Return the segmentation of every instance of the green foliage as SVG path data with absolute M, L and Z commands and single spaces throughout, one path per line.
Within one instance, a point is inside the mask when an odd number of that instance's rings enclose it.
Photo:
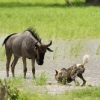
M 100 45 L 99 45 L 96 52 L 97 55 L 100 54 Z
M 0 47 L 0 60 L 4 60 L 5 56 L 5 52 L 4 47 Z
M 54 59 L 56 59 L 58 57 L 57 54 L 58 47 L 56 47 L 54 51 L 53 58 Z
M 82 88 L 81 86 L 81 89 L 74 90 L 68 91 L 68 89 L 65 93 L 52 95 L 48 94 L 49 93 L 40 94 L 37 92 L 29 92 L 29 90 L 25 89 L 22 90 L 23 87 L 24 89 L 24 86 L 21 86 L 19 89 L 19 87 L 15 85 L 14 80 L 17 82 L 17 85 L 19 84 L 20 86 L 21 82 L 18 80 L 20 80 L 19 77 L 16 81 L 15 79 L 10 80 L 12 82 L 9 82 L 9 78 L 8 80 L 7 78 L 7 86 L 8 88 L 5 96 L 5 100 L 67 100 L 65 99 L 70 100 L 99 100 L 100 98 L 100 89 L 99 85 L 98 87 L 84 87 Z M 44 77 L 44 76 L 42 73 L 43 77 Z M 2 81 L 4 84 L 3 80 Z M 1 89 L 1 85 L 0 87 Z
M 11 85 L 12 86 L 13 86 L 17 87 L 15 86 L 20 87 L 24 85 L 23 75 L 20 75 L 22 76 L 14 77 L 7 79 L 7 83 Z M 19 85 L 19 83 L 20 83 L 20 84 Z
M 71 0 L 76 4 L 73 6 L 67 6 L 65 2 L 65 0 L 49 0 L 51 1 L 44 0 L 40 1 L 42 0 L 22 0 L 24 1 L 19 0 L 15 1 L 16 0 L 0 0 L 0 20 L 1 18 L 0 25 L 1 25 L 0 30 L 0 34 L 10 34 L 16 32 L 22 32 L 27 28 L 31 26 L 35 28 L 42 38 L 46 38 L 50 39 L 52 38 L 56 39 L 63 38 L 61 39 L 80 38 L 98 38 L 100 37 L 99 30 L 100 23 L 99 16 L 100 16 L 99 7 L 92 6 L 83 4 L 84 0 L 78 1 Z M 77 2 L 80 2 L 80 6 L 79 3 L 77 6 Z M 95 13 L 96 11 L 96 15 Z
M 41 75 L 37 75 L 35 80 L 34 78 L 33 80 L 33 84 L 36 85 L 45 85 L 47 81 L 48 77 L 47 79 L 47 76 L 45 72 L 42 72 Z
M 6 94 L 5 100 L 18 100 L 20 91 L 15 87 L 9 87 L 8 90 L 9 94 Z
M 33 100 L 33 99 L 36 100 L 67 100 L 65 99 L 72 100 L 99 100 L 100 96 L 100 87 L 95 87 L 93 88 L 88 88 L 75 90 L 69 91 L 64 92 L 66 93 L 54 95 L 46 94 L 39 95 L 38 93 L 28 93 L 26 94 L 22 93 L 21 95 L 22 97 L 20 98 L 24 98 L 20 100 Z M 19 100 L 21 99 L 17 99 Z

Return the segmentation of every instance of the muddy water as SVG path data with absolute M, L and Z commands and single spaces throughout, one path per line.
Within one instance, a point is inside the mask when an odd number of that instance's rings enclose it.
M 71 83 L 67 86 L 62 85 L 58 85 L 55 79 L 54 78 L 55 73 L 55 69 L 60 70 L 62 68 L 67 68 L 73 65 L 74 64 L 80 64 L 82 63 L 82 59 L 85 54 L 89 54 L 90 56 L 89 62 L 85 65 L 86 70 L 85 71 L 83 75 L 87 82 L 87 84 L 91 84 L 93 86 L 99 86 L 100 84 L 100 51 L 99 47 L 100 43 L 100 39 L 93 39 L 89 40 L 85 39 L 86 40 L 73 40 L 69 41 L 69 40 L 64 41 L 66 40 L 53 41 L 53 43 L 51 47 L 54 51 L 53 53 L 49 52 L 46 53 L 44 61 L 44 65 L 40 66 L 39 67 L 36 63 L 36 74 L 40 74 L 45 71 L 48 77 L 48 82 L 46 83 L 51 83 L 51 85 L 45 84 L 47 85 L 41 86 L 30 86 L 34 88 L 33 91 L 38 90 L 42 93 L 47 92 L 53 94 L 66 92 L 64 91 L 74 89 L 81 88 L 85 88 L 80 86 L 75 86 L 73 81 L 72 83 Z M 5 68 L 6 62 L 5 64 L 6 58 L 5 60 L 0 62 L 1 67 L 0 68 L 0 76 L 1 78 L 5 78 L 6 77 L 6 73 Z M 19 60 L 16 66 L 16 70 L 15 71 L 17 77 L 23 73 L 22 60 Z M 31 62 L 29 59 L 27 62 L 28 69 L 27 76 L 27 81 L 31 81 L 32 79 L 31 66 Z M 82 85 L 82 81 L 78 78 L 77 79 Z M 11 77 L 11 73 L 10 71 L 10 75 Z

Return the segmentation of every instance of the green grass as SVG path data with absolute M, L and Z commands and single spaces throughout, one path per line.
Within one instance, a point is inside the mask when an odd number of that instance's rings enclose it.
M 5 56 L 5 48 L 4 48 L 0 46 L 0 59 L 1 61 L 4 60 Z
M 75 57 L 79 55 L 80 51 L 83 49 L 81 41 L 78 41 L 77 45 L 76 43 L 73 45 L 72 46 L 69 53 L 69 56 L 75 56 Z
M 99 100 L 100 98 L 100 86 L 96 87 L 90 87 L 86 86 L 85 88 L 78 89 L 76 90 L 67 90 L 65 93 L 52 95 L 53 94 L 49 94 L 48 91 L 43 94 L 42 95 L 39 90 L 39 94 L 36 90 L 33 92 L 31 91 L 30 93 L 30 89 L 26 88 L 27 86 L 28 88 L 29 84 L 27 84 L 28 80 L 24 80 L 21 75 L 20 77 L 7 79 L 8 91 L 10 92 L 10 96 L 7 97 L 11 100 L 34 100 L 32 99 L 37 100 L 67 100 L 65 99 L 70 100 Z M 42 73 L 41 76 L 42 74 L 44 78 L 44 76 Z M 8 100 L 9 99 L 6 99 L 4 100 Z M 12 99 L 10 98 L 13 98 L 14 99 Z M 23 86 L 22 84 L 23 82 Z
M 100 54 L 100 45 L 99 45 L 96 51 L 96 55 Z
M 33 80 L 33 84 L 36 85 L 45 85 L 48 79 L 46 73 L 44 72 L 42 72 L 41 75 L 37 75 L 35 80 L 34 78 Z
M 36 93 L 26 95 L 27 94 L 22 94 L 26 96 L 25 97 L 24 99 L 26 100 L 25 98 L 27 98 L 27 100 L 31 100 L 35 99 L 36 100 L 67 100 L 65 99 L 70 100 L 99 100 L 100 98 L 100 87 L 94 87 L 96 88 L 91 88 L 81 89 L 69 91 L 64 92 L 66 93 L 61 94 L 57 95 L 59 94 L 55 95 L 51 95 L 47 93 L 47 94 L 40 95 Z M 30 99 L 29 98 L 30 96 Z
M 67 6 L 64 0 L 56 0 L 58 1 L 52 0 L 49 1 L 45 0 L 33 0 L 22 0 L 24 1 L 19 0 L 15 1 L 16 0 L 4 0 L 6 1 L 1 0 L 0 3 L 0 20 L 1 18 L 0 25 L 0 34 L 10 34 L 14 32 L 22 32 L 27 28 L 31 26 L 35 28 L 42 38 L 55 39 L 59 39 L 59 38 L 63 39 L 78 38 L 98 38 L 100 37 L 99 30 L 100 32 L 99 25 L 100 27 L 100 22 L 99 18 L 100 14 L 99 7 L 88 5 L 83 4 L 84 0 L 78 1 L 74 1 L 75 5 L 75 6 Z
M 15 94 L 18 94 L 17 99 L 17 100 L 21 100 L 19 99 L 24 100 L 34 100 L 32 99 L 39 100 L 67 100 L 65 99 L 72 100 L 99 100 L 100 98 L 100 87 L 94 87 L 96 88 L 91 88 L 81 89 L 69 91 L 66 91 L 65 93 L 53 95 L 47 94 L 49 93 L 40 94 L 37 92 L 32 93 L 27 91 L 25 93 L 25 89 L 24 92 L 21 92 L 21 91 Z

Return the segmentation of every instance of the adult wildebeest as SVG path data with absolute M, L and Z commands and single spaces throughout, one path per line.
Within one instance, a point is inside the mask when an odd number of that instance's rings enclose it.
M 26 58 L 27 58 L 31 59 L 32 63 L 32 71 L 34 78 L 35 76 L 35 59 L 38 65 L 42 65 L 44 60 L 44 56 L 46 52 L 46 50 L 50 51 L 51 52 L 53 51 L 49 48 L 48 48 L 52 43 L 52 41 L 50 41 L 50 43 L 46 45 L 41 43 L 41 40 L 38 35 L 32 28 L 28 28 L 28 29 L 23 32 L 24 33 L 19 34 L 15 33 L 10 35 L 6 37 L 3 43 L 3 45 L 5 44 L 6 53 L 7 61 L 6 65 L 7 77 L 9 77 L 9 67 L 12 54 L 14 55 L 14 59 L 11 65 L 11 69 L 13 77 L 15 76 L 14 73 L 14 69 L 17 62 L 20 57 L 22 57 L 23 63 L 24 78 L 26 78 L 27 67 L 26 64 Z

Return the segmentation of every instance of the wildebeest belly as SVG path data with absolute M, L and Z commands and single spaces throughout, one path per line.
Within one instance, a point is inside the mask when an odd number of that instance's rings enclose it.
M 12 49 L 12 53 L 17 56 L 19 57 L 22 56 L 22 50 L 21 52 L 22 43 L 22 39 L 19 38 L 18 40 L 17 38 L 13 40 Z
M 12 48 L 12 53 L 17 56 L 19 57 L 22 56 L 21 47 L 21 46 L 17 44 L 18 45 L 13 45 Z

